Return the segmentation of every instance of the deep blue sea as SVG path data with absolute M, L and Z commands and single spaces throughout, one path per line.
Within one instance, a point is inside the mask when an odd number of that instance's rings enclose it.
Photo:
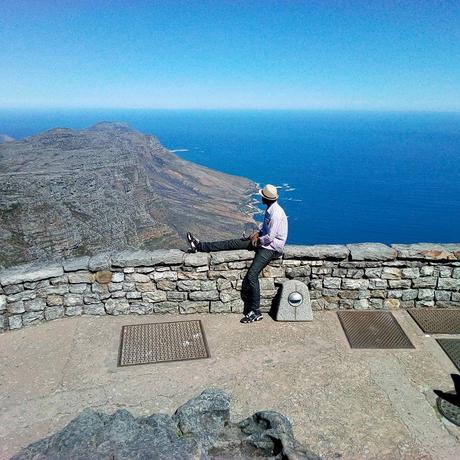
M 228 173 L 245 176 L 261 184 L 268 182 L 280 186 L 280 201 L 289 216 L 289 243 L 336 243 L 378 241 L 387 243 L 398 242 L 460 242 L 460 114 L 433 113 L 320 112 L 298 111 L 172 111 L 130 110 L 4 111 L 0 112 L 0 132 L 18 139 L 58 126 L 80 129 L 100 121 L 126 121 L 139 130 L 157 136 L 163 145 L 184 158 Z

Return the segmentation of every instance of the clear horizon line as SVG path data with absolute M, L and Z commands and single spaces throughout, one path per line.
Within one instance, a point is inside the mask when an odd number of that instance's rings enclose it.
M 286 108 L 286 107 L 194 107 L 138 107 L 134 106 L 130 107 L 104 106 L 32 106 L 28 107 L 22 106 L 0 106 L 0 110 L 11 111 L 28 111 L 26 110 L 36 111 L 40 110 L 45 111 L 56 110 L 60 111 L 69 110 L 106 110 L 121 111 L 125 110 L 134 111 L 150 110 L 155 111 L 232 111 L 255 111 L 266 112 L 270 111 L 289 112 L 362 112 L 395 113 L 439 113 L 460 114 L 460 107 L 457 109 L 441 109 L 431 108 L 421 109 L 399 108 L 351 108 L 339 107 L 335 108 L 329 107 L 325 108 L 311 107 Z

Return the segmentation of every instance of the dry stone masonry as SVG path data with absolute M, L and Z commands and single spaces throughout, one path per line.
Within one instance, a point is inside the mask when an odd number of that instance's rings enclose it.
M 153 251 L 131 250 L 65 260 L 58 263 L 34 263 L 0 271 L 0 331 L 12 330 L 53 319 L 83 315 L 92 315 L 222 313 L 241 313 L 244 307 L 241 295 L 242 280 L 254 254 L 247 250 L 189 254 L 177 250 L 159 250 Z M 309 287 L 313 310 L 423 308 L 427 307 L 460 308 L 460 244 L 396 244 L 389 246 L 378 243 L 364 243 L 345 245 L 287 246 L 283 260 L 275 260 L 264 270 L 260 281 L 263 311 L 269 310 L 282 284 L 289 279 L 300 280 Z

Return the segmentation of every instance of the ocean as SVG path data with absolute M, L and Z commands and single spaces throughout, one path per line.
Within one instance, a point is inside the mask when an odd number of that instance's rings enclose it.
M 1 110 L 0 115 L 0 134 L 7 134 L 18 139 L 55 127 L 83 128 L 100 121 L 125 121 L 142 132 L 155 135 L 163 145 L 185 159 L 228 173 L 247 177 L 260 184 L 271 183 L 279 187 L 280 203 L 285 209 L 289 219 L 289 244 L 309 244 L 371 242 L 396 243 L 423 242 L 460 242 L 460 113 L 444 113 L 270 111 L 112 110 L 81 110 L 47 111 Z

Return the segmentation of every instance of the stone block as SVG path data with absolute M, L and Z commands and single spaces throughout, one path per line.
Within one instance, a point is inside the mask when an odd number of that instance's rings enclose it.
M 432 289 L 420 289 L 418 293 L 418 299 L 421 300 L 430 300 L 434 299 L 434 295 L 435 291 Z
M 241 278 L 242 276 L 242 272 L 237 270 L 220 270 L 218 271 L 210 270 L 207 276 L 208 276 L 210 280 L 216 280 L 220 278 L 223 278 L 229 280 L 236 280 Z
M 248 264 L 250 264 L 250 261 L 239 261 L 235 262 L 229 262 L 228 264 L 228 268 L 231 269 L 244 269 L 248 267 Z
M 202 281 L 200 282 L 201 290 L 203 291 L 216 290 L 217 288 L 217 283 L 215 280 L 211 280 L 209 281 Z
M 219 297 L 221 301 L 225 303 L 240 299 L 241 299 L 241 294 L 238 290 L 232 289 L 226 289 L 228 290 L 224 290 L 220 291 Z
M 402 297 L 401 297 L 403 301 L 408 301 L 417 299 L 418 295 L 418 290 L 414 289 L 407 289 L 409 290 L 404 290 L 402 293 Z
M 112 272 L 110 271 L 99 271 L 95 273 L 94 278 L 97 283 L 103 284 L 107 284 L 111 282 L 112 280 Z
M 8 285 L 26 282 L 33 282 L 60 276 L 64 274 L 63 268 L 61 264 L 43 263 L 31 263 L 0 271 L 0 284 L 4 287 Z
M 101 300 L 100 295 L 96 293 L 88 293 L 83 296 L 83 300 L 84 304 L 96 304 L 100 302 Z
M 173 301 L 177 302 L 179 301 L 183 301 L 187 299 L 187 293 L 185 292 L 170 291 L 166 293 L 167 295 L 167 300 L 169 301 Z
M 7 304 L 6 300 L 6 296 L 4 295 L 0 295 L 0 313 L 4 312 L 6 309 Z
M 64 271 L 69 272 L 71 272 L 81 270 L 87 270 L 90 258 L 89 256 L 83 256 L 81 257 L 69 259 L 64 259 L 63 262 L 63 267 Z
M 177 289 L 180 291 L 196 291 L 201 290 L 201 284 L 200 280 L 181 280 L 177 282 Z
M 385 289 L 388 287 L 388 281 L 377 278 L 373 278 L 369 279 L 369 284 L 368 288 L 372 290 L 376 290 Z
M 166 301 L 166 292 L 162 291 L 154 291 L 152 292 L 146 292 L 142 294 L 142 298 L 143 302 L 148 302 L 153 303 L 162 301 Z
M 124 298 L 126 297 L 126 293 L 123 291 L 116 291 L 111 294 L 111 298 L 115 299 Z
M 22 321 L 24 326 L 34 324 L 40 322 L 44 319 L 44 312 L 42 311 L 31 311 L 33 312 L 28 312 L 23 314 L 22 317 Z
M 111 259 L 110 254 L 104 253 L 100 253 L 102 254 L 97 254 L 89 258 L 91 259 L 88 262 L 88 269 L 92 271 L 106 271 L 110 269 L 111 267 Z
M 245 260 L 249 260 L 254 258 L 254 251 L 242 250 L 236 250 L 232 251 L 222 251 L 210 253 L 210 261 L 212 265 L 215 265 L 233 261 Z
M 46 320 L 52 320 L 63 317 L 64 315 L 64 307 L 62 306 L 53 306 L 51 307 L 46 307 L 44 311 Z
M 338 260 L 347 259 L 349 255 L 349 249 L 344 245 L 313 245 L 309 246 L 299 245 L 286 245 L 283 258 L 286 259 L 333 259 Z
M 82 305 L 83 303 L 83 295 L 79 294 L 65 294 L 64 297 L 64 305 L 67 306 L 71 306 Z
M 112 275 L 112 279 L 110 280 L 114 283 L 119 283 L 124 281 L 125 277 L 125 276 L 123 272 L 115 272 Z
M 46 303 L 44 299 L 40 298 L 37 298 L 32 300 L 26 301 L 24 302 L 24 306 L 26 311 L 41 311 L 45 309 L 46 305 Z
M 437 278 L 431 277 L 419 277 L 421 278 L 413 279 L 412 282 L 412 286 L 415 288 L 435 288 L 437 283 Z
M 97 316 L 105 315 L 106 313 L 105 309 L 104 304 L 100 303 L 98 304 L 93 304 L 85 305 L 83 306 L 83 310 L 84 314 L 91 315 L 99 315 Z
M 422 276 L 426 276 L 430 277 L 434 275 L 434 267 L 432 266 L 424 266 L 420 268 L 420 275 Z
M 48 287 L 43 290 L 43 291 L 45 295 L 53 295 L 51 294 L 58 295 L 63 295 L 69 292 L 69 287 L 66 285 L 57 285 L 55 286 Z
M 383 268 L 379 267 L 375 268 L 366 268 L 364 269 L 366 278 L 380 278 Z
M 123 291 L 128 292 L 132 292 L 136 290 L 135 283 L 133 282 L 123 282 L 122 285 Z
M 389 279 L 387 280 L 396 279 L 400 279 L 402 276 L 401 269 L 394 267 L 384 267 L 382 271 L 382 276 L 381 274 L 382 279 Z
M 450 291 L 436 290 L 435 293 L 435 298 L 436 300 L 447 301 L 451 299 L 451 296 L 452 292 Z
M 359 295 L 359 290 L 342 290 L 338 292 L 338 296 L 343 299 L 347 299 L 349 300 L 354 299 L 358 299 Z
M 155 291 L 156 289 L 156 287 L 154 283 L 153 282 L 150 282 L 146 283 L 135 283 L 136 290 L 140 292 L 148 292 Z
M 165 280 L 176 281 L 178 278 L 178 273 L 175 271 L 165 271 L 161 272 L 155 272 L 150 275 L 151 279 L 155 280 L 156 281 L 161 280 Z
M 183 263 L 184 255 L 182 251 L 175 249 L 167 249 L 165 250 L 156 250 L 152 251 L 140 250 L 126 250 L 112 255 L 112 265 L 116 267 L 131 267 L 148 266 L 150 267 L 158 265 L 179 265 Z
M 129 309 L 129 313 L 132 314 L 142 315 L 149 314 L 153 313 L 153 305 L 151 304 L 135 303 L 130 303 Z
M 393 244 L 392 248 L 396 249 L 398 254 L 398 259 L 438 260 L 457 260 L 456 253 L 458 250 L 455 245 L 426 243 L 418 243 L 414 244 Z
M 188 253 L 184 255 L 184 259 L 183 260 L 184 266 L 198 267 L 201 266 L 208 266 L 210 257 L 208 253 L 196 252 L 198 253 Z
M 458 268 L 454 268 L 452 274 L 452 278 L 459 279 L 460 279 L 460 267 Z
M 92 273 L 88 271 L 77 271 L 79 272 L 74 272 L 68 273 L 68 279 L 69 283 L 73 284 L 84 283 L 91 283 L 95 280 L 95 275 Z
M 398 309 L 400 306 L 400 300 L 398 299 L 392 298 L 390 299 L 385 299 L 383 302 L 383 308 L 386 309 Z
M 346 278 L 342 280 L 342 287 L 343 289 L 356 290 L 368 289 L 369 285 L 369 280 L 365 279 L 350 279 Z
M 370 296 L 374 298 L 379 298 L 384 299 L 382 298 L 387 298 L 387 290 L 372 290 L 368 292 L 370 292 Z
M 195 270 L 190 272 L 182 271 L 183 270 L 176 272 L 177 274 L 177 279 L 180 280 L 207 280 L 208 278 L 208 273 L 206 272 L 198 272 Z
M 105 304 L 105 309 L 108 315 L 120 315 L 127 314 L 129 311 L 130 306 L 128 300 L 126 299 L 108 299 Z
M 438 267 L 438 268 L 439 277 L 446 278 L 452 277 L 451 276 L 453 271 L 452 267 L 442 266 Z
M 90 285 L 81 283 L 82 284 L 71 284 L 69 287 L 69 292 L 72 293 L 83 293 L 89 290 L 89 286 Z
M 11 295 L 7 296 L 7 302 L 11 302 L 22 301 L 31 300 L 36 298 L 36 293 L 33 291 L 23 291 L 16 294 Z
M 210 303 L 210 312 L 213 313 L 228 313 L 232 311 L 231 308 L 231 304 L 230 302 L 212 301 Z
M 179 311 L 178 304 L 179 303 L 166 301 L 167 302 L 160 302 L 153 304 L 153 308 L 155 313 L 162 313 L 177 314 Z
M 400 290 L 388 290 L 387 297 L 393 299 L 401 299 L 402 295 L 402 291 Z
M 324 288 L 335 289 L 340 289 L 342 280 L 340 279 L 342 278 L 332 277 L 324 277 L 323 280 L 323 284 Z
M 140 292 L 134 291 L 130 291 L 126 293 L 126 298 L 131 300 L 132 299 L 140 299 L 142 298 L 142 294 Z
M 150 283 L 151 281 L 151 279 L 149 275 L 138 273 L 134 273 L 126 275 L 125 279 L 128 281 L 130 281 L 138 283 Z
M 193 291 L 189 293 L 189 299 L 192 300 L 219 300 L 219 293 L 216 289 L 212 291 Z
M 275 287 L 273 279 L 269 278 L 260 278 L 259 281 L 261 291 L 266 290 L 275 290 Z
M 433 300 L 419 300 L 415 302 L 416 309 L 417 308 L 433 308 L 434 306 L 435 305 Z
M 419 268 L 415 268 L 411 267 L 409 268 L 405 268 L 401 269 L 401 275 L 403 279 L 412 279 L 420 277 L 420 270 Z
M 457 291 L 460 290 L 460 279 L 448 278 L 439 278 L 438 281 L 438 289 L 447 290 L 453 290 Z
M 362 299 L 358 300 L 355 300 L 353 303 L 353 308 L 358 310 L 369 309 L 369 301 L 366 299 Z
M 78 306 L 66 307 L 65 310 L 65 316 L 78 316 L 82 315 L 83 309 L 84 308 L 80 305 Z
M 210 306 L 209 301 L 186 301 L 179 303 L 179 311 L 181 314 L 185 314 L 202 313 L 209 312 L 209 308 Z
M 350 252 L 350 256 L 351 260 L 362 261 L 377 261 L 394 260 L 397 255 L 397 251 L 394 249 L 381 243 L 359 243 L 355 244 L 350 244 L 346 246 Z
M 292 267 L 287 267 L 285 271 L 286 277 L 292 279 L 293 279 L 301 277 L 308 277 L 311 275 L 312 269 L 310 266 L 300 266 L 294 267 L 296 266 Z
M 345 299 L 341 299 L 339 302 L 339 309 L 353 309 L 353 300 Z M 325 304 L 325 309 L 335 309 L 335 305 L 333 304 Z M 332 307 L 332 308 L 329 307 L 333 306 Z
M 400 304 L 400 308 L 407 309 L 411 308 L 415 308 L 415 304 L 414 300 L 409 300 L 407 301 L 401 301 Z
M 168 280 L 160 280 L 158 281 L 157 281 L 156 285 L 158 289 L 166 291 L 171 291 L 176 289 L 176 282 Z
M 24 303 L 21 299 L 20 301 L 12 302 L 7 304 L 7 310 L 9 314 L 17 314 L 24 313 L 25 311 Z
M 108 288 L 109 292 L 123 291 L 123 284 L 121 283 L 113 283 L 113 282 L 108 284 Z
M 368 300 L 369 304 L 369 308 L 372 309 L 382 309 L 383 307 L 383 299 L 377 298 L 372 298 Z
M 17 294 L 18 293 L 24 291 L 24 285 L 22 284 L 15 284 L 17 285 L 12 285 L 4 286 L 3 291 L 4 294 L 9 295 Z
M 390 280 L 388 281 L 389 285 L 390 288 L 395 289 L 409 289 L 411 286 L 411 280 L 409 279 L 402 279 L 398 280 Z
M 304 283 L 296 280 L 290 280 L 282 285 L 276 320 L 279 321 L 309 321 L 313 320 L 312 309 L 308 288 Z
M 10 330 L 18 329 L 22 328 L 23 324 L 22 317 L 21 315 L 13 315 L 8 317 L 8 325 Z
M 460 308 L 460 301 L 437 301 L 436 303 L 436 307 L 443 308 L 453 308 L 457 309 Z

